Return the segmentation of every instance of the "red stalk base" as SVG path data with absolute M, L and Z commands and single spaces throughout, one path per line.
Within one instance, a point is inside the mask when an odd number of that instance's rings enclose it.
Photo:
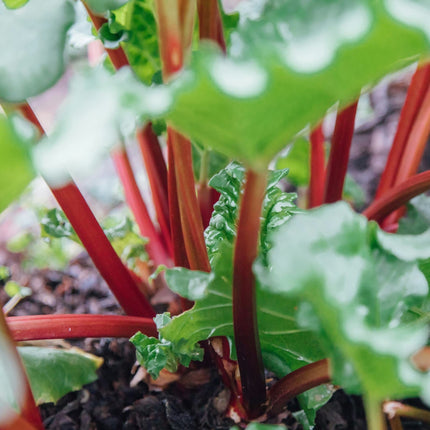
M 148 318 L 133 317 L 116 315 L 101 315 L 73 314 L 71 315 L 44 315 L 13 317 L 8 317 L 6 320 L 12 335 L 15 341 L 26 341 L 31 340 L 54 339 L 86 338 L 107 337 L 122 337 L 129 338 L 139 331 L 149 336 L 158 337 L 156 326 L 152 319 Z
M 260 415 L 263 411 L 263 406 L 266 400 L 266 390 L 264 370 L 258 333 L 257 312 L 255 286 L 255 279 L 252 269 L 253 264 L 257 256 L 260 227 L 260 216 L 266 189 L 266 175 L 247 170 L 243 194 L 241 199 L 236 242 L 234 252 L 233 285 L 233 319 L 235 342 L 241 378 L 242 392 L 242 403 L 250 419 Z

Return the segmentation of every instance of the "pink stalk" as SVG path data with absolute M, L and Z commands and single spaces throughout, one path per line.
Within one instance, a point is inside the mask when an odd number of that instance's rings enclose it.
M 149 239 L 149 242 L 146 246 L 149 256 L 156 266 L 163 264 L 169 265 L 169 257 L 151 220 L 145 203 L 143 199 L 135 178 L 125 147 L 122 147 L 114 151 L 112 155 L 115 166 L 124 188 L 126 200 L 129 205 L 139 227 L 141 234 Z
M 311 147 L 310 162 L 310 173 L 309 196 L 308 208 L 313 208 L 323 204 L 324 196 L 325 168 L 325 156 L 324 143 L 325 141 L 322 126 L 321 124 L 312 131 L 310 138 Z
M 155 316 L 155 312 L 149 302 L 144 296 L 128 270 L 119 258 L 97 221 L 79 190 L 74 183 L 70 183 L 61 188 L 51 189 L 54 195 L 100 273 L 107 283 L 120 304 L 128 315 L 151 317 Z
M 339 113 L 338 114 L 332 139 L 332 144 L 326 174 L 324 203 L 332 203 L 342 199 L 342 195 L 347 169 L 350 149 L 352 141 L 356 113 L 358 101 L 357 101 Z
M 384 171 L 382 174 L 375 198 L 378 198 L 394 185 L 398 183 L 397 176 L 405 149 L 407 145 L 409 135 L 425 96 L 430 82 L 430 64 L 419 66 L 412 79 L 403 108 L 402 109 L 396 133 L 386 164 Z
M 12 335 L 15 341 L 26 341 L 31 340 L 54 339 L 87 338 L 106 337 L 130 337 L 138 331 L 140 331 L 148 336 L 158 337 L 156 325 L 151 318 L 145 318 L 114 315 L 100 315 L 82 314 L 58 315 L 41 315 L 31 316 L 9 317 L 6 320 Z

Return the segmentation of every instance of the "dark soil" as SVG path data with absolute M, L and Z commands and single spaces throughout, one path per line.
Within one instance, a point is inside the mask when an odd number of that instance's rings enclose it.
M 163 390 L 157 388 L 143 380 L 131 385 L 135 363 L 135 348 L 125 339 L 88 339 L 84 341 L 71 341 L 71 343 L 103 358 L 105 362 L 99 370 L 99 379 L 81 390 L 64 396 L 57 404 L 44 404 L 40 408 L 46 428 L 54 430 L 90 429 L 113 430 L 117 429 L 172 430 L 228 429 L 235 423 L 224 415 L 228 402 L 228 394 L 216 372 L 208 368 L 195 369 Z M 121 313 L 120 308 L 85 253 L 73 260 L 65 271 L 43 270 L 22 271 L 20 264 L 22 256 L 5 251 L 0 249 L 0 264 L 10 267 L 13 280 L 32 289 L 32 296 L 22 301 L 13 311 L 11 315 L 25 315 L 63 313 Z M 370 98 L 374 111 L 370 117 L 359 125 L 353 142 L 349 171 L 364 190 L 367 202 L 374 193 L 391 143 L 408 82 L 408 74 L 378 86 Z M 318 412 L 315 430 L 357 430 L 366 429 L 363 407 L 360 397 L 346 395 L 342 390 L 338 390 L 327 405 Z M 291 413 L 299 408 L 296 401 L 288 405 L 289 411 L 279 416 L 276 422 L 285 424 L 289 430 L 297 430 L 301 428 Z M 419 422 L 402 420 L 405 430 L 426 429 L 430 427 Z M 8 298 L 0 288 L 0 303 L 4 304 Z

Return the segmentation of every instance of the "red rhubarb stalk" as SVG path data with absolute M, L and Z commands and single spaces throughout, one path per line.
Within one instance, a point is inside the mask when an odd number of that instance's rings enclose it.
M 430 189 L 430 170 L 416 175 L 408 179 L 401 184 L 395 186 L 388 191 L 381 197 L 373 202 L 363 213 L 368 219 L 380 222 L 388 215 L 392 212 L 401 207 L 411 199 L 416 196 Z
M 403 108 L 402 109 L 397 129 L 384 171 L 382 174 L 375 198 L 379 198 L 381 196 L 397 182 L 396 178 L 399 171 L 405 148 L 407 144 L 411 129 L 415 121 L 429 86 L 430 80 L 430 64 L 419 66 L 412 79 Z
M 145 203 L 143 199 L 135 178 L 129 158 L 125 147 L 122 145 L 119 149 L 115 150 L 112 155 L 115 166 L 124 188 L 125 198 L 136 220 L 138 226 L 142 235 L 148 238 L 149 242 L 146 246 L 149 256 L 156 266 L 163 264 L 169 265 L 169 257 L 163 245 L 150 217 Z
M 60 188 L 52 189 L 54 195 L 76 232 L 81 241 L 100 273 L 107 283 L 120 304 L 128 315 L 147 317 L 154 317 L 155 313 L 151 305 L 141 292 L 138 286 L 125 266 L 116 253 L 79 190 L 74 183 L 70 183 Z
M 357 101 L 338 114 L 332 139 L 332 143 L 327 167 L 324 200 L 325 203 L 332 203 L 341 200 L 347 170 L 349 155 L 354 129 L 357 106 Z
M 266 400 L 266 390 L 263 364 L 258 333 L 255 281 L 252 266 L 257 256 L 260 226 L 260 219 L 266 187 L 266 173 L 258 173 L 247 169 L 243 195 L 241 199 L 234 253 L 233 282 L 233 319 L 235 342 L 240 373 L 243 399 L 242 403 L 250 418 L 255 418 L 263 412 L 262 406 Z
M 223 31 L 222 20 L 218 4 L 218 0 L 198 0 L 197 4 L 198 8 L 199 24 L 199 36 L 201 40 L 211 40 L 218 44 L 218 45 L 225 53 L 226 47 Z
M 43 425 L 41 426 L 35 426 L 21 416 L 14 410 L 6 404 L 0 401 L 0 408 L 2 411 L 2 419 L 0 422 L 0 426 L 1 430 L 31 430 L 44 429 Z M 8 418 L 7 422 L 3 421 L 3 417 L 7 416 Z
M 173 256 L 173 250 L 171 238 L 169 214 L 167 168 L 165 160 L 161 150 L 160 144 L 157 137 L 154 132 L 150 123 L 142 129 L 138 130 L 137 134 L 137 138 L 147 174 L 152 194 L 152 198 L 157 218 L 164 242 L 171 256 Z
M 329 365 L 329 361 L 327 359 L 323 359 L 300 368 L 290 373 L 275 383 L 269 391 L 269 401 L 270 407 L 268 411 L 268 414 L 273 416 L 281 413 L 289 401 L 293 399 L 298 395 L 312 388 L 331 381 L 331 377 Z
M 322 126 L 321 124 L 312 131 L 310 138 L 311 147 L 310 160 L 310 173 L 309 196 L 308 208 L 313 208 L 323 204 L 324 196 L 325 168 L 325 156 L 324 143 L 325 141 Z
M 39 340 L 46 339 L 94 338 L 99 337 L 122 337 L 129 338 L 138 331 L 140 331 L 148 336 L 158 337 L 157 330 L 155 324 L 151 318 L 145 318 L 114 315 L 107 315 L 77 314 L 65 315 L 59 314 L 57 315 L 42 315 L 30 316 L 8 317 L 6 320 L 13 338 L 17 341 Z

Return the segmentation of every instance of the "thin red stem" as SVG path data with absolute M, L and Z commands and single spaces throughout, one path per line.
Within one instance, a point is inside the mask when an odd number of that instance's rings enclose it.
M 168 136 L 173 150 L 177 189 L 181 223 L 184 243 L 189 264 L 192 270 L 199 270 L 209 272 L 211 270 L 203 233 L 203 225 L 195 189 L 194 177 L 192 163 L 191 144 L 188 139 L 170 128 Z
M 396 177 L 399 171 L 400 166 L 405 148 L 407 144 L 411 129 L 415 121 L 427 91 L 430 81 L 430 64 L 419 66 L 412 79 L 410 84 L 405 102 L 403 107 L 401 113 L 397 129 L 384 171 L 382 174 L 375 198 L 379 198 L 382 195 L 396 183 Z
M 137 138 L 145 166 L 152 194 L 152 197 L 157 218 L 164 242 L 169 250 L 170 255 L 173 256 L 173 252 L 170 229 L 169 212 L 167 169 L 165 160 L 161 150 L 160 144 L 157 137 L 152 129 L 152 125 L 149 123 L 142 129 L 138 130 L 137 134 Z
M 129 158 L 125 147 L 123 146 L 113 152 L 112 155 L 115 166 L 124 188 L 125 198 L 135 218 L 140 230 L 141 234 L 149 239 L 149 242 L 146 246 L 149 256 L 156 266 L 163 264 L 170 266 L 169 257 L 151 220 L 145 203 L 143 199 L 135 178 Z
M 402 206 L 414 197 L 430 189 L 430 170 L 416 175 L 408 179 L 401 184 L 392 188 L 381 197 L 373 202 L 363 213 L 368 219 L 380 222 L 389 214 Z
M 217 43 L 224 53 L 226 50 L 226 46 L 224 38 L 222 20 L 218 4 L 218 0 L 198 0 L 197 4 L 199 20 L 199 36 L 201 40 L 211 40 Z
M 309 196 L 308 208 L 313 208 L 323 204 L 324 196 L 325 170 L 325 155 L 324 144 L 325 140 L 323 132 L 322 126 L 321 124 L 312 131 L 310 138 L 311 149 L 310 158 L 310 173 Z
M 81 314 L 60 315 L 42 315 L 30 316 L 8 317 L 6 320 L 12 335 L 15 341 L 19 341 L 51 339 L 89 338 L 104 337 L 130 337 L 138 331 L 140 331 L 148 336 L 158 337 L 155 324 L 151 318 L 145 318 L 114 315 L 103 315 Z
M 338 114 L 332 139 L 332 143 L 327 167 L 324 200 L 325 203 L 332 203 L 342 199 L 342 195 L 347 169 L 354 128 L 357 106 L 357 101 L 342 111 Z
M 288 402 L 300 394 L 312 388 L 331 381 L 331 377 L 328 359 L 323 359 L 300 368 L 290 373 L 275 383 L 269 391 L 269 402 L 270 406 L 268 412 L 269 415 L 276 415 L 282 412 Z
M 260 219 L 266 187 L 266 173 L 258 173 L 247 169 L 243 195 L 241 199 L 236 240 L 234 251 L 233 286 L 233 319 L 235 342 L 240 373 L 243 399 L 242 403 L 250 418 L 254 418 L 262 413 L 262 406 L 266 400 L 266 389 L 263 363 L 261 353 L 258 330 L 255 284 L 255 278 L 252 267 L 257 256 L 260 225 Z
M 119 258 L 97 221 L 79 190 L 74 183 L 70 183 L 62 187 L 51 190 L 76 232 L 98 270 L 107 283 L 120 304 L 128 315 L 151 317 L 156 315 L 151 305 L 141 292 L 138 286 L 127 269 Z

